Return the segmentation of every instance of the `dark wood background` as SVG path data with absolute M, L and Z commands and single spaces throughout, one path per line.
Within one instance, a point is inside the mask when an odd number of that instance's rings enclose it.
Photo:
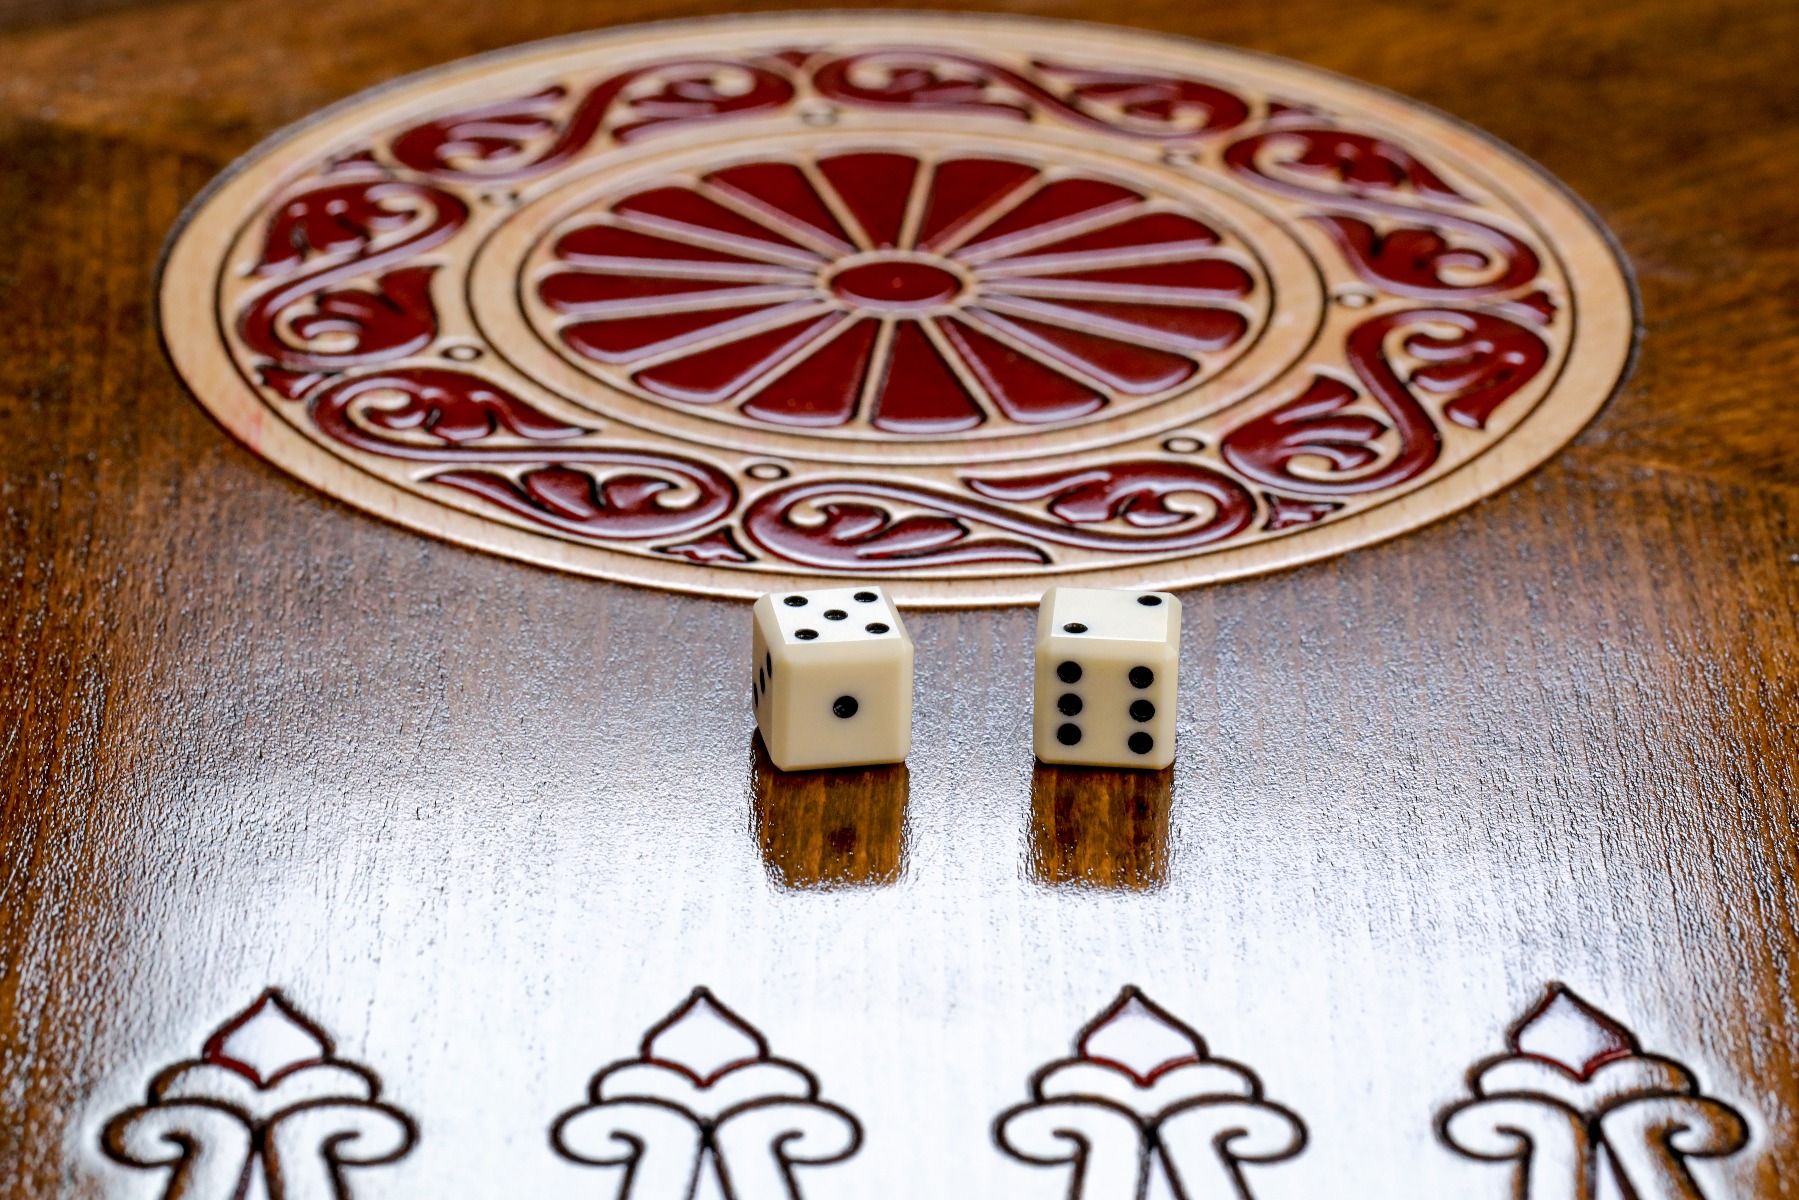
M 183 206 L 218 170 L 268 133 L 360 88 L 465 54 L 593 26 L 754 6 L 617 0 L 313 0 L 309 3 L 0 1 L 0 1196 L 154 1195 L 155 1178 L 104 1161 L 98 1125 L 265 986 L 281 985 L 420 1122 L 421 1143 L 402 1166 L 365 1172 L 357 1196 L 596 1195 L 594 1176 L 550 1155 L 544 1128 L 695 984 L 707 983 L 864 1119 L 869 1144 L 818 1196 L 1057 1196 L 1064 1177 L 1001 1158 L 987 1124 L 1125 983 L 1139 983 L 1305 1118 L 1313 1143 L 1298 1160 L 1256 1174 L 1258 1197 L 1500 1197 L 1508 1169 L 1455 1157 L 1432 1124 L 1550 979 L 1567 981 L 1751 1117 L 1751 1149 L 1707 1169 L 1716 1196 L 1799 1197 L 1796 794 L 1799 790 L 1799 236 L 1799 6 L 1780 0 L 1505 2 L 1062 3 L 1009 6 L 1196 35 L 1292 57 L 1408 93 L 1495 133 L 1569 183 L 1616 233 L 1637 273 L 1646 327 L 1630 382 L 1573 446 L 1519 486 L 1423 532 L 1319 566 L 1187 595 L 1181 752 L 1170 790 L 1122 779 L 1097 792 L 1031 767 L 1023 663 L 1033 624 L 1026 610 L 917 615 L 920 705 L 913 761 L 846 790 L 783 784 L 756 762 L 740 686 L 747 609 L 550 574 L 432 542 L 325 500 L 233 444 L 184 393 L 158 348 L 150 286 L 160 243 Z

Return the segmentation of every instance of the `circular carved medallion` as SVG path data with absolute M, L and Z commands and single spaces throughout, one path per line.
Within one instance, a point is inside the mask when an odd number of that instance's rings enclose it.
M 1634 325 L 1628 283 L 1602 231 L 1552 179 L 1479 133 L 1393 96 L 1289 63 L 1125 31 L 1006 18 L 831 13 L 664 25 L 564 40 L 456 64 L 352 100 L 260 148 L 209 192 L 174 239 L 160 287 L 169 353 L 204 405 L 259 454 L 347 502 L 437 535 L 548 566 L 682 590 L 749 596 L 820 576 L 881 578 L 901 599 L 945 604 L 1016 603 L 1058 580 L 1174 588 L 1291 565 L 1398 534 L 1506 485 L 1555 451 L 1599 409 L 1624 369 Z

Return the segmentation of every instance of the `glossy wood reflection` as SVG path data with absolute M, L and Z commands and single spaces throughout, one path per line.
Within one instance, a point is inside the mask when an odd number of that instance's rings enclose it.
M 1030 823 L 1030 874 L 1037 881 L 1052 885 L 1080 884 L 1109 889 L 1148 890 L 1166 883 L 1169 870 L 1169 833 L 1174 771 L 1116 771 L 1038 764 L 1033 771 Z
M 784 773 L 773 765 L 759 735 L 752 737 L 752 829 L 771 880 L 783 888 L 798 889 L 887 885 L 898 881 L 904 868 L 906 813 L 910 778 L 905 764 Z

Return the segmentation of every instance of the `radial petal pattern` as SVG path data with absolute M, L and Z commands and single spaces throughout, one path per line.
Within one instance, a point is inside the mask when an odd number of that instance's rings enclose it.
M 559 236 L 535 287 L 562 344 L 578 358 L 610 369 L 656 400 L 800 432 L 855 428 L 926 439 L 996 425 L 1042 426 L 1089 418 L 1121 400 L 1150 398 L 1199 383 L 1246 343 L 1256 312 L 1258 280 L 1211 224 L 1137 185 L 994 155 L 941 156 L 868 148 L 812 157 L 743 161 L 697 176 L 660 181 L 618 198 Z

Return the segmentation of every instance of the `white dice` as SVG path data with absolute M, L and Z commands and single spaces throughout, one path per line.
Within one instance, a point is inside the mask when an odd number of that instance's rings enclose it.
M 1037 632 L 1034 737 L 1035 755 L 1045 763 L 1164 768 L 1173 762 L 1181 609 L 1178 599 L 1164 592 L 1057 587 L 1046 592 L 1040 604 Z
M 771 760 L 783 771 L 902 762 L 910 750 L 913 700 L 914 647 L 893 605 L 879 587 L 864 585 L 858 587 L 765 594 L 753 609 L 752 695 L 757 725 Z

